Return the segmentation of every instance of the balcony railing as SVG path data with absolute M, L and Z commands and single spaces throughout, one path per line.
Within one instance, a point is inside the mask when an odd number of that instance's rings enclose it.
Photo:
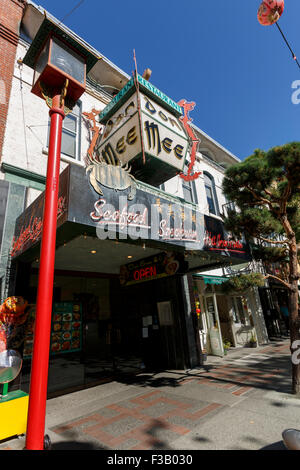
M 221 216 L 226 218 L 227 217 L 228 217 L 230 211 L 232 211 L 236 212 L 236 210 L 235 206 L 233 202 L 228 202 L 222 205 L 222 209 Z

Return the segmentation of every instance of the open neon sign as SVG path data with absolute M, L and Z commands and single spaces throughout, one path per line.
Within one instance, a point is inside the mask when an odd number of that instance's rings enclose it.
M 144 279 L 148 279 L 157 276 L 157 270 L 156 265 L 153 265 L 148 267 L 136 269 L 133 273 L 133 277 L 135 281 L 143 280 Z

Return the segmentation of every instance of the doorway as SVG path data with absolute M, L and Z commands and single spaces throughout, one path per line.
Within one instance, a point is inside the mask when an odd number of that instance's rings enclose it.
M 217 294 L 216 299 L 221 331 L 222 338 L 224 342 L 229 342 L 233 346 L 235 346 L 235 341 L 233 332 L 232 327 L 232 320 L 230 314 L 230 298 L 225 295 Z
M 211 354 L 218 356 L 223 356 L 224 354 L 223 341 L 221 331 L 221 329 L 218 312 L 218 308 L 215 294 L 204 295 L 204 305 L 208 332 Z

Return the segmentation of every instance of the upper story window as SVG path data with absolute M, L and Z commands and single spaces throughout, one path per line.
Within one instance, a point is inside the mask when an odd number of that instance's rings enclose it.
M 81 103 L 82 102 L 78 101 L 71 112 L 64 118 L 62 126 L 61 154 L 66 157 L 79 161 L 80 161 L 81 137 Z M 50 123 L 49 121 L 48 138 L 48 147 L 49 145 L 49 141 Z
M 222 211 L 224 216 L 227 217 L 230 211 L 236 211 L 235 203 L 231 201 L 225 196 L 225 204 L 222 205 Z
M 182 179 L 182 183 L 183 197 L 185 201 L 190 202 L 196 204 L 198 203 L 196 191 L 196 186 L 194 181 L 186 181 Z M 186 162 L 185 166 L 185 170 L 184 171 L 186 175 L 188 167 L 188 162 Z
M 219 215 L 219 211 L 217 197 L 215 187 L 214 179 L 209 173 L 205 172 L 204 173 L 204 180 L 206 196 L 209 210 L 210 213 L 215 215 Z
M 185 201 L 195 203 L 193 204 L 197 204 L 197 198 L 195 182 L 193 181 L 188 181 L 182 180 L 182 182 L 183 196 Z

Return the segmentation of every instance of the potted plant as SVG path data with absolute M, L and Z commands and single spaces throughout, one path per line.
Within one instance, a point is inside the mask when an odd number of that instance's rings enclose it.
M 228 355 L 227 354 L 228 349 L 232 346 L 231 345 L 230 341 L 226 340 L 223 340 L 224 355 Z
M 257 347 L 257 341 L 256 336 L 254 332 L 252 332 L 249 343 L 250 343 L 250 347 L 255 348 L 253 347 Z

